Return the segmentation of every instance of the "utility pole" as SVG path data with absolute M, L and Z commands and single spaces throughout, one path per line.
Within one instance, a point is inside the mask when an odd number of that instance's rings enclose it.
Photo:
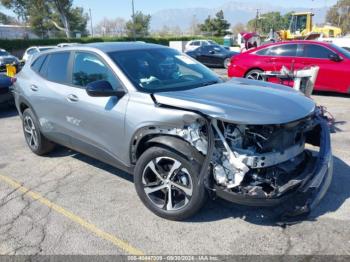
M 255 25 L 254 32 L 257 32 L 257 29 L 259 17 L 259 9 L 256 9 L 256 14 Z
M 133 28 L 133 35 L 134 41 L 136 41 L 136 37 L 135 24 L 135 15 L 134 4 L 134 0 L 132 0 L 132 14 Z
M 92 38 L 94 36 L 93 29 L 93 23 L 92 19 L 91 8 L 89 8 L 90 20 L 91 34 Z

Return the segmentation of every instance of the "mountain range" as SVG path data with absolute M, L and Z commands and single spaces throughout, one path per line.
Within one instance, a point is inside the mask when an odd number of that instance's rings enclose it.
M 272 11 L 278 11 L 284 14 L 291 11 L 311 11 L 315 14 L 314 19 L 314 23 L 318 24 L 320 23 L 324 23 L 328 7 L 312 8 L 314 9 L 300 7 L 296 8 L 287 8 L 272 4 L 268 4 L 264 3 L 254 4 L 250 2 L 230 1 L 223 5 L 213 8 L 198 7 L 196 8 L 187 8 L 167 9 L 158 11 L 152 14 L 151 25 L 151 30 L 161 30 L 164 25 L 171 27 L 178 27 L 185 31 L 190 28 L 192 21 L 196 21 L 201 24 L 209 15 L 213 16 L 220 10 L 224 11 L 225 18 L 232 25 L 239 23 L 245 23 L 256 16 L 256 10 L 259 9 L 261 14 Z

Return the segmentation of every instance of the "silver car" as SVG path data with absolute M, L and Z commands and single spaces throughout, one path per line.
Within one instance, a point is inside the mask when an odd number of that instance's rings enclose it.
M 167 219 L 182 220 L 196 213 L 203 205 L 208 197 L 219 197 L 240 204 L 259 206 L 276 206 L 285 219 L 292 219 L 307 214 L 321 199 L 329 187 L 332 175 L 332 157 L 328 125 L 321 109 L 310 99 L 288 87 L 245 79 L 233 79 L 225 83 L 210 70 L 191 58 L 172 49 L 157 45 L 133 42 L 129 43 L 100 43 L 62 48 L 41 53 L 23 68 L 13 89 L 16 105 L 23 122 L 24 136 L 29 147 L 35 154 L 42 155 L 49 153 L 57 143 L 68 147 L 133 174 L 136 191 L 143 203 L 156 214 Z

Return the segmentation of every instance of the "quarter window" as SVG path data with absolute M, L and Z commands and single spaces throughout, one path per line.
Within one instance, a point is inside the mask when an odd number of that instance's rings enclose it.
M 330 50 L 326 48 L 319 45 L 304 45 L 303 48 L 303 57 L 314 58 L 324 59 L 328 59 L 330 55 L 334 53 Z
M 33 62 L 31 66 L 32 70 L 38 73 L 39 73 L 40 70 L 42 65 L 44 62 L 46 58 L 46 57 L 47 56 L 43 55 L 41 56 L 40 56 Z
M 48 56 L 40 70 L 40 74 L 45 78 L 50 81 L 60 83 L 67 83 L 67 75 L 68 65 L 70 53 L 68 52 L 57 52 L 59 53 L 55 53 L 48 55 Z
M 73 70 L 72 83 L 77 86 L 86 87 L 89 83 L 100 80 L 105 80 L 109 82 L 115 89 L 118 85 L 118 82 L 115 77 L 111 70 L 97 56 L 89 53 L 77 52 L 75 55 L 75 60 Z

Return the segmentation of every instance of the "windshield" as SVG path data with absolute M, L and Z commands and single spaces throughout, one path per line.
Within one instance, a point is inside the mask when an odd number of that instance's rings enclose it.
M 347 58 L 349 58 L 350 60 L 350 52 L 347 50 L 334 44 L 331 44 L 332 48 L 334 48 L 336 50 L 340 53 Z
M 6 56 L 10 55 L 7 51 L 1 50 L 0 52 L 0 56 Z
M 174 91 L 194 88 L 216 83 L 223 81 L 214 73 L 206 67 L 187 56 L 182 54 L 175 50 L 168 48 L 154 48 L 156 49 L 133 50 L 113 52 L 108 54 L 112 59 L 133 83 L 138 90 L 151 93 L 166 91 Z

